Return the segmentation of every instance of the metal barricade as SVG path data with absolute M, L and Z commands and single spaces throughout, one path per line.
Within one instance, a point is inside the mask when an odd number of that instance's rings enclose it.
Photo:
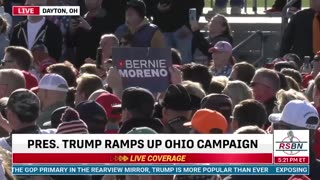
M 261 38 L 260 39 L 260 54 L 259 58 L 255 60 L 255 61 L 251 64 L 256 65 L 264 58 L 264 34 L 266 34 L 269 32 L 258 31 L 253 32 L 250 36 L 249 36 L 238 44 L 238 45 L 233 48 L 233 51 L 236 51 L 245 45 L 254 38 L 257 37 Z

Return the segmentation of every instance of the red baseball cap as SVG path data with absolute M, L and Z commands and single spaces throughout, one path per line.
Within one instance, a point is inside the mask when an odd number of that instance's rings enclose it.
M 97 102 L 104 108 L 107 113 L 108 120 L 109 119 L 121 119 L 121 114 L 114 113 L 113 110 L 114 110 L 113 106 L 116 105 L 121 104 L 121 100 L 116 96 L 112 94 L 104 93 L 103 93 L 96 99 L 96 103 Z
M 56 62 L 54 59 L 50 58 L 43 60 L 40 64 L 40 72 L 45 73 L 46 73 L 46 68 L 53 64 L 57 63 Z

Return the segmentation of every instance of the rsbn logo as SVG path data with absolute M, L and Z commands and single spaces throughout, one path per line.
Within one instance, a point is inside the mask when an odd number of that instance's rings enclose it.
M 288 131 L 287 136 L 280 142 L 275 142 L 280 144 L 277 150 L 275 151 L 283 151 L 285 154 L 290 155 L 295 155 L 302 151 L 307 151 L 307 149 L 304 149 L 304 144 L 308 142 L 306 142 L 300 141 L 299 138 L 295 137 L 293 131 Z

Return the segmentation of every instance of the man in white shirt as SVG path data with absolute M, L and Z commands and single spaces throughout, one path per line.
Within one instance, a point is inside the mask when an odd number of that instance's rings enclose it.
M 10 45 L 18 46 L 22 46 L 31 50 L 35 44 L 44 44 L 48 49 L 50 56 L 59 61 L 61 55 L 62 47 L 62 34 L 58 26 L 48 20 L 44 17 L 40 16 L 28 16 L 26 20 L 20 22 L 14 27 L 11 40 Z M 47 4 L 47 0 L 27 0 L 25 5 L 32 6 L 44 6 Z
M 31 49 L 33 47 L 34 43 L 36 40 L 37 35 L 39 31 L 44 24 L 45 22 L 45 18 L 43 17 L 41 17 L 40 21 L 36 22 L 32 22 L 32 21 L 30 18 L 27 24 L 27 28 L 28 32 L 27 31 L 28 37 L 28 49 Z

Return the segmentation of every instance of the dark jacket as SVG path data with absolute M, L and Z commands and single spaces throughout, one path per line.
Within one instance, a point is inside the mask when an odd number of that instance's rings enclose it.
M 310 143 L 310 147 L 309 147 L 311 151 L 310 152 L 310 173 L 309 178 L 313 180 L 314 179 L 320 179 L 320 170 L 319 172 L 320 166 L 320 160 L 316 158 L 316 156 L 314 152 L 312 151 L 313 147 L 312 143 L 311 145 Z
M 320 161 L 318 160 L 311 160 L 310 165 L 310 173 L 309 177 L 312 179 L 320 179 L 320 170 L 319 172 L 320 165 Z
M 132 118 L 134 119 L 130 119 L 124 122 L 123 123 L 120 128 L 119 133 L 120 134 L 125 134 L 127 133 L 134 128 L 141 127 L 148 127 L 154 130 L 158 133 L 163 133 L 164 131 L 164 127 L 162 123 L 159 119 L 150 119 L 144 118 L 146 119 L 136 118 Z
M 189 134 L 190 132 L 190 128 L 183 125 L 186 123 L 190 121 L 187 118 L 183 117 L 177 117 L 177 118 L 170 120 L 166 126 L 165 127 L 165 132 L 169 134 Z
M 277 9 L 282 10 L 286 4 L 288 2 L 284 0 L 275 0 L 275 1 L 272 7 Z M 291 6 L 298 8 L 296 9 L 301 9 L 301 0 L 298 1 Z
M 24 5 L 26 0 L 4 0 L 4 4 L 3 4 L 5 11 L 6 12 L 10 14 L 11 16 L 12 14 L 12 8 L 13 4 L 17 6 L 18 5 L 22 6 Z
M 212 54 L 208 52 L 209 49 L 214 46 L 217 42 L 222 41 L 226 41 L 230 43 L 231 45 L 233 44 L 233 40 L 232 36 L 226 35 L 220 35 L 213 38 L 205 38 L 203 34 L 199 31 L 195 31 L 194 33 L 193 31 L 193 41 L 192 52 L 194 53 L 197 48 L 205 55 L 210 59 L 211 59 Z
M 102 7 L 106 10 L 109 15 L 110 13 L 113 19 L 112 23 L 114 23 L 114 27 L 118 27 L 123 24 L 125 23 L 125 13 L 127 4 L 127 0 L 103 0 L 102 3 Z
M 46 19 L 44 24 L 40 29 L 36 37 L 36 41 L 33 45 L 40 44 L 44 44 L 47 48 L 50 56 L 57 60 L 59 60 L 61 56 L 62 50 L 62 34 L 58 26 Z M 13 32 L 11 38 L 10 45 L 15 46 L 22 46 L 26 48 L 28 48 L 28 39 L 27 24 L 28 20 L 26 20 L 19 23 L 19 24 L 14 27 Z
M 91 26 L 92 28 L 88 31 L 84 29 L 80 28 L 78 28 L 74 34 L 70 35 L 68 35 L 68 46 L 71 47 L 76 47 L 75 58 L 75 60 L 74 65 L 79 68 L 80 66 L 84 64 L 84 60 L 89 57 L 93 59 L 97 58 L 96 57 L 96 51 L 99 45 L 100 39 L 103 34 L 108 33 L 114 33 L 117 27 L 117 24 L 113 23 L 113 19 L 110 14 L 106 12 L 102 12 L 101 16 L 90 19 L 86 19 Z
M 293 53 L 297 54 L 302 60 L 305 56 L 309 56 L 312 58 L 314 57 L 313 48 L 313 21 L 315 13 L 316 12 L 312 9 L 307 9 L 299 12 L 292 16 L 292 17 L 284 33 L 280 49 L 280 55 L 281 57 L 288 53 Z
M 265 109 L 266 107 L 267 114 L 268 116 L 273 113 L 273 110 L 276 105 L 276 103 L 277 99 L 275 97 L 271 99 L 264 103 Z
M 41 132 L 39 127 L 37 126 L 28 126 L 30 127 L 26 127 L 18 130 L 13 130 L 10 134 L 10 136 L 6 138 L 6 140 L 9 146 L 10 145 L 12 148 L 12 134 L 40 134 Z
M 165 12 L 163 12 L 159 11 L 157 7 L 160 1 L 163 2 L 163 0 L 148 0 L 154 2 L 148 2 L 147 4 L 148 10 L 148 16 L 153 16 L 154 21 L 152 22 L 155 24 L 163 31 L 161 32 L 174 32 L 178 30 L 180 28 L 185 25 L 185 26 L 190 27 L 189 22 L 189 9 L 192 8 L 196 8 L 197 10 L 198 18 L 201 14 L 204 6 L 204 1 L 202 0 L 171 0 L 171 6 L 169 10 Z M 152 6 L 151 8 L 149 7 L 148 6 Z
M 267 117 L 268 117 L 273 113 L 274 107 L 275 109 L 277 99 L 275 97 L 271 99 L 264 103 L 262 104 L 264 105 L 267 112 Z M 268 128 L 271 124 L 268 120 L 265 124 L 265 128 Z

